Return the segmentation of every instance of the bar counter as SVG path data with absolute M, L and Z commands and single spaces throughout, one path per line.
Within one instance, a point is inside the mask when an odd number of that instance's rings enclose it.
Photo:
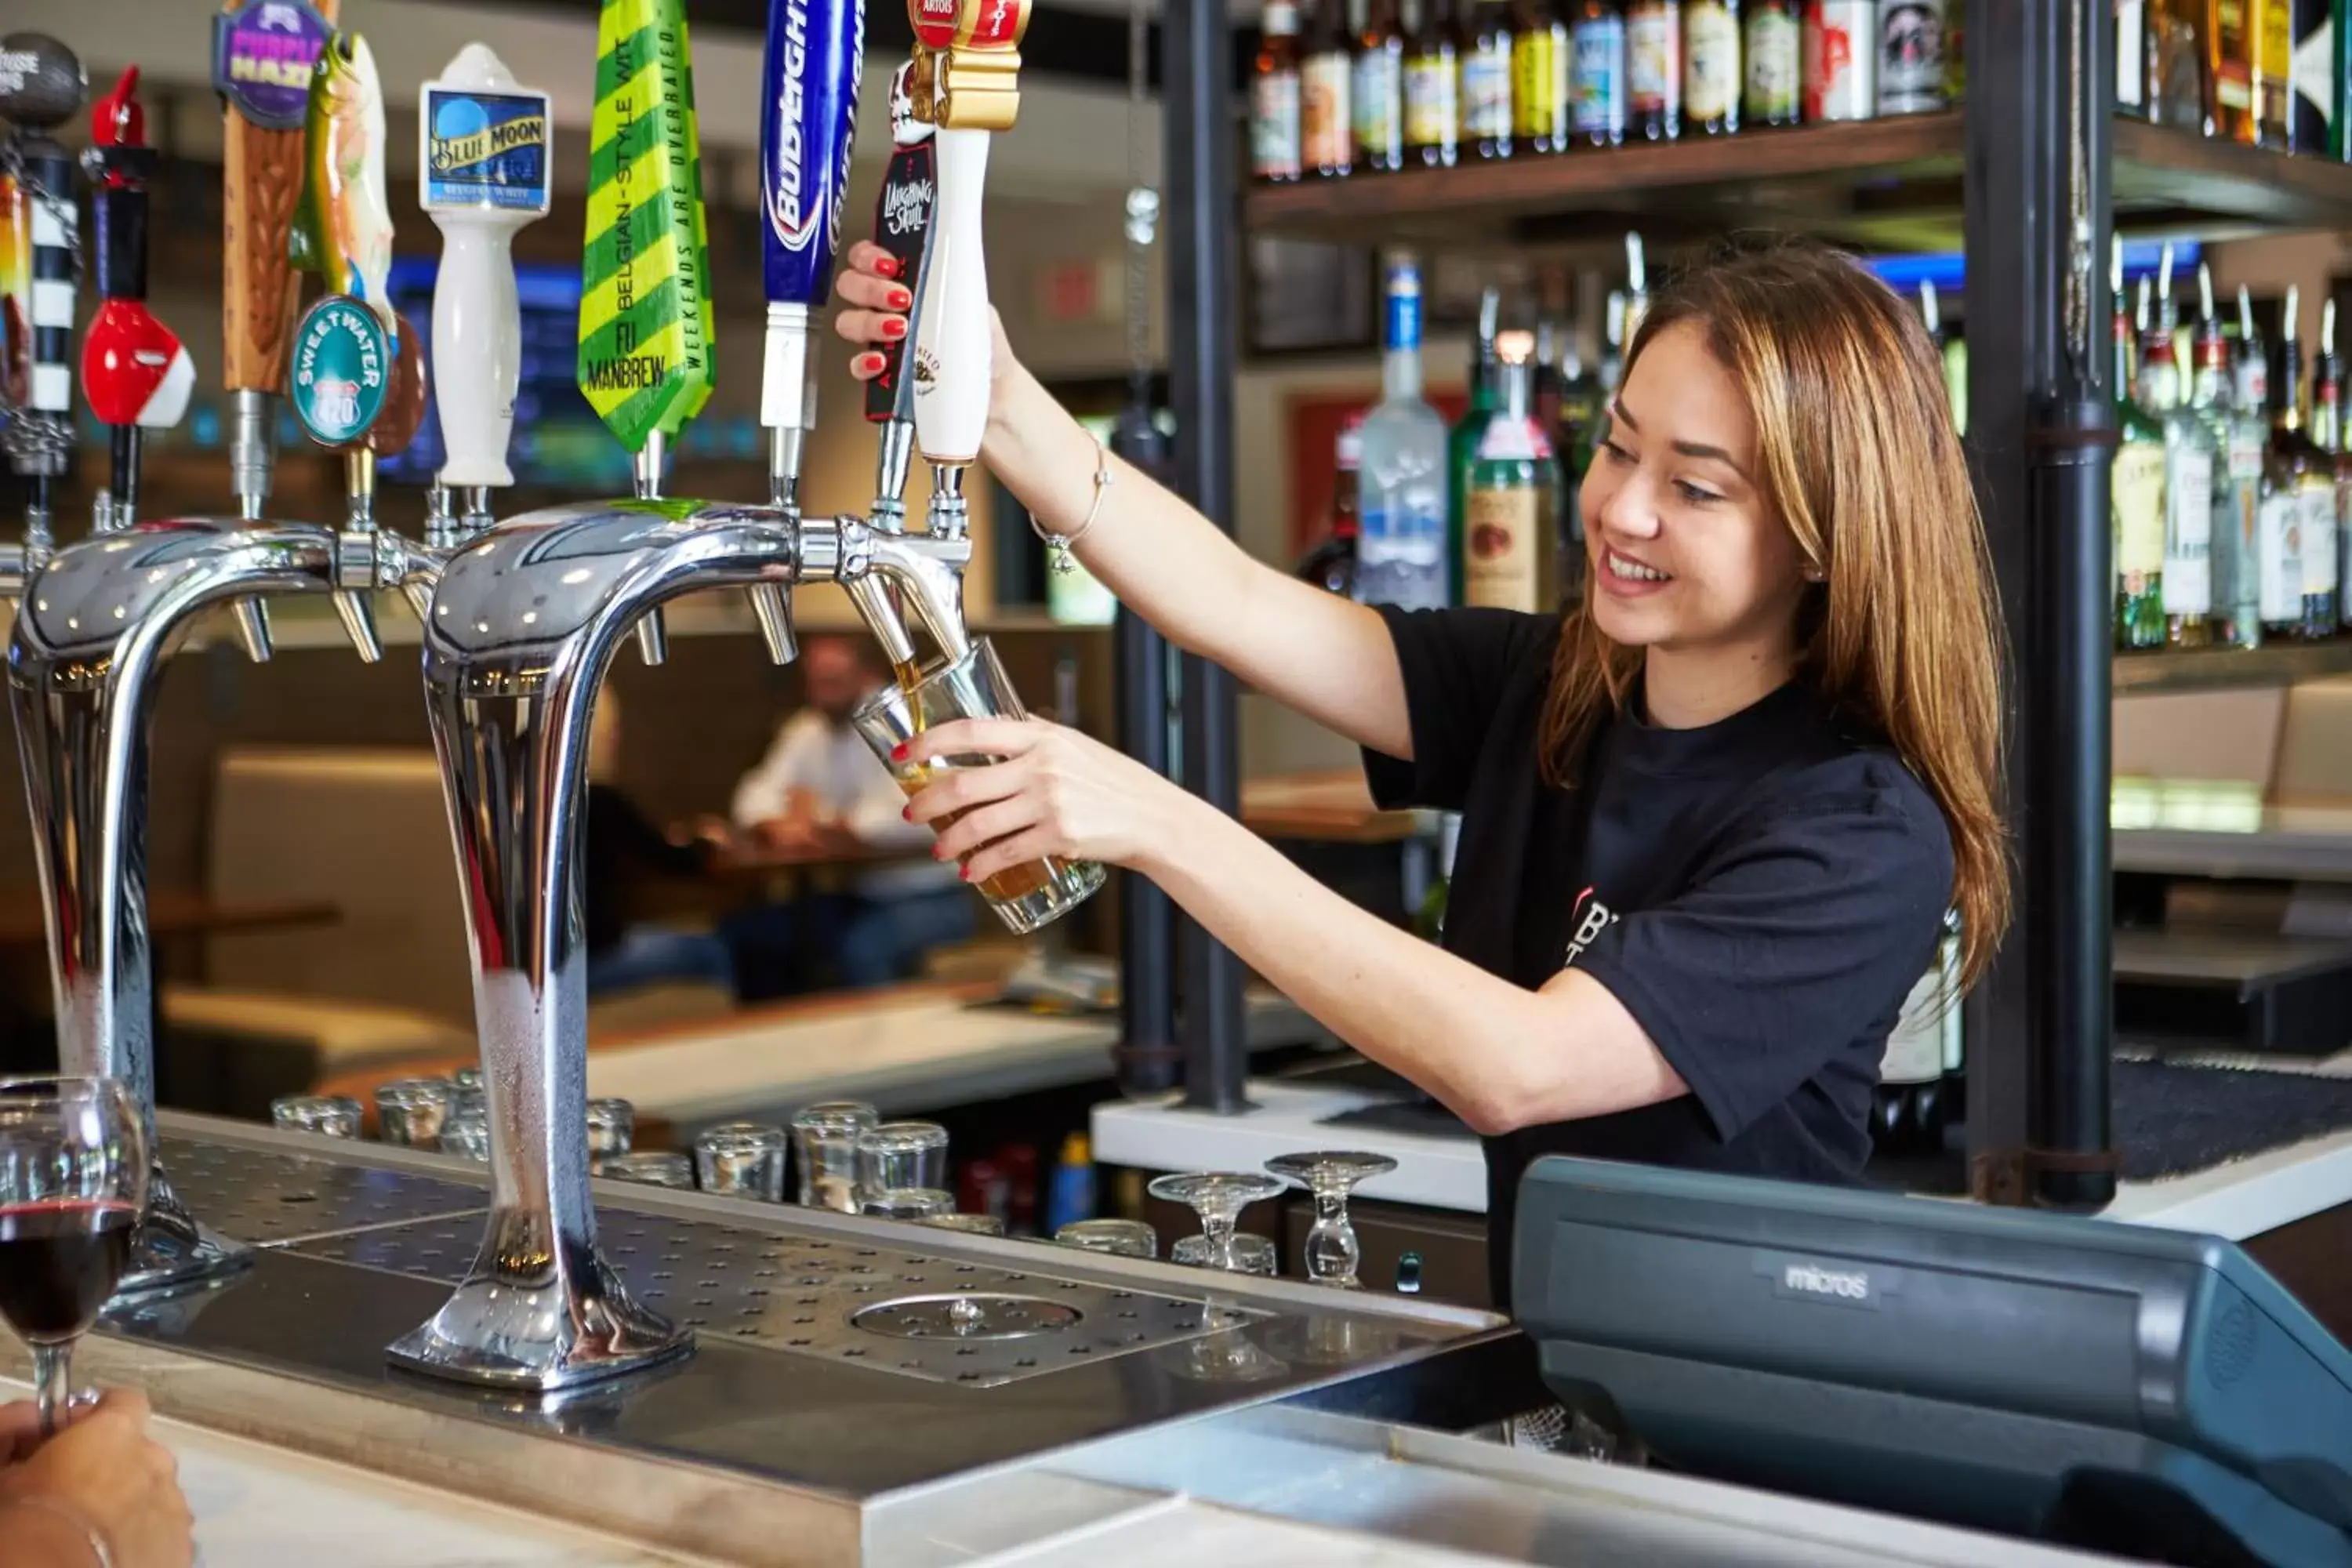
M 1254 1562 L 1412 1567 L 1489 1561 L 1845 1565 L 1884 1562 L 2037 1567 L 2096 1560 L 2002 1538 L 1502 1444 L 1503 1421 L 1547 1405 L 1528 1342 L 1490 1314 L 1371 1292 L 1352 1293 L 738 1200 L 597 1183 L 603 1243 L 639 1299 L 697 1324 L 700 1342 L 687 1361 L 548 1398 L 414 1377 L 389 1369 L 382 1347 L 438 1305 L 478 1243 L 488 1172 L 445 1157 L 166 1113 L 164 1149 L 191 1207 L 254 1247 L 251 1267 L 211 1290 L 118 1302 L 76 1356 L 81 1382 L 143 1387 L 186 1474 L 206 1568 L 331 1560 L 349 1568 L 682 1563 L 935 1564 Z M 1062 1332 L 964 1342 L 894 1334 L 872 1318 L 961 1290 L 991 1306 L 1007 1292 L 1083 1308 Z M 24 1351 L 0 1342 L 0 1374 L 23 1379 Z

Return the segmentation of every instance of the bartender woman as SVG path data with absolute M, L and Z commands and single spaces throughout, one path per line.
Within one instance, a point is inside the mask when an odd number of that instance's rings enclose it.
M 1528 1161 L 1549 1152 L 1827 1183 L 1857 1180 L 1871 1150 L 1864 1116 L 1897 1009 L 1930 963 L 1947 908 L 1961 915 L 1968 981 L 1980 973 L 2007 919 L 2004 833 L 1993 803 L 1999 748 L 1995 616 L 1981 528 L 1936 352 L 1913 315 L 1886 288 L 1832 250 L 1794 242 L 1717 260 L 1657 293 L 1639 328 L 1580 494 L 1589 559 L 1587 604 L 1561 616 L 1363 607 L 1260 563 L 1185 503 L 1097 446 L 997 339 L 984 461 L 1046 531 L 1068 536 L 1087 569 L 1171 641 L 1362 745 L 1376 800 L 1463 814 L 1442 949 L 1346 901 L 1222 812 L 1108 746 L 1044 721 L 951 722 L 917 741 L 922 754 L 988 753 L 1000 764 L 943 773 L 908 807 L 915 820 L 947 819 L 936 849 L 976 879 L 1046 854 L 1097 858 L 1150 876 L 1205 928 L 1345 1042 L 1424 1088 L 1484 1137 L 1495 1300 L 1507 1309 L 1515 1191 Z M 841 282 L 837 331 L 861 345 L 903 337 L 909 292 L 882 251 L 859 245 Z

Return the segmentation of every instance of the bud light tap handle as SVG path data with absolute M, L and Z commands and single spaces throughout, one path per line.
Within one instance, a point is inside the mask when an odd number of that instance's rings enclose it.
M 92 106 L 90 146 L 83 155 L 84 170 L 94 187 L 96 280 L 101 301 L 82 342 L 82 378 L 85 395 L 94 416 L 112 431 L 110 485 L 93 521 L 101 532 L 128 527 L 135 521 L 142 429 L 172 428 L 184 415 L 195 380 L 193 363 L 176 335 L 147 309 L 149 179 L 156 168 L 157 153 L 145 142 L 143 110 L 137 98 L 138 67 L 126 68 L 113 89 Z
M 548 94 L 521 87 L 494 52 L 476 42 L 462 48 L 438 79 L 424 84 L 420 117 L 419 204 L 444 233 L 444 250 L 434 292 L 431 363 L 436 367 L 439 416 L 446 456 L 439 483 L 467 491 L 467 521 L 477 528 L 488 522 L 488 489 L 513 484 L 508 457 L 520 373 L 521 327 L 511 244 L 514 234 L 549 211 L 551 124 Z

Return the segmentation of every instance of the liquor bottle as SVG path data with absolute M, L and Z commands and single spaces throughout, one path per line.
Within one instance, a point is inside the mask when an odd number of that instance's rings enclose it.
M 1565 465 L 1576 434 L 1570 402 L 1580 369 L 1573 347 L 1568 345 L 1551 320 L 1538 322 L 1531 384 L 1532 416 L 1551 447 L 1555 468 L 1554 517 L 1549 521 L 1556 541 L 1559 595 L 1562 603 L 1573 603 L 1580 596 L 1583 554 L 1582 529 L 1576 503 L 1577 486 L 1569 479 Z
M 2247 0 L 2252 10 L 2251 72 L 2254 89 L 2257 143 L 2283 151 L 2294 151 L 2292 106 L 2294 69 L 2292 0 Z M 2283 388 L 2282 404 L 2296 402 L 2296 388 Z
M 2150 0 L 2145 21 L 2145 60 L 2140 68 L 2145 80 L 2144 113 L 2150 121 L 2200 134 L 2210 134 L 2216 115 L 2204 38 L 2206 20 L 2203 0 Z
M 2115 26 L 2116 113 L 2131 119 L 2148 118 L 2149 63 L 2147 0 L 2112 0 Z
M 2264 0 L 2207 0 L 2205 44 L 2208 77 L 2211 79 L 2215 111 L 2213 134 L 2250 145 L 2258 140 L 2255 86 L 2252 64 L 2258 7 Z
M 1626 24 L 1621 0 L 1577 0 L 1570 27 L 1572 131 L 1575 141 L 1591 147 L 1616 146 L 1622 142 L 1628 116 Z
M 1449 602 L 1446 547 L 1446 429 L 1444 420 L 1422 395 L 1422 289 L 1419 265 L 1406 257 L 1390 262 L 1386 280 L 1382 400 L 1366 417 L 1362 436 L 1360 484 L 1359 592 L 1364 602 L 1393 604 L 1405 608 L 1442 607 Z
M 1501 291 L 1490 286 L 1481 292 L 1465 413 L 1449 429 L 1447 438 L 1447 562 L 1449 603 L 1462 604 L 1464 589 L 1462 571 L 1472 461 L 1479 440 L 1500 397 L 1500 363 L 1496 357 Z
M 2130 650 L 2162 647 L 2166 636 L 2161 586 L 2167 515 L 2165 431 L 2133 395 L 2132 317 L 2119 308 L 2115 321 L 2114 368 L 2119 440 L 2110 476 L 2116 585 L 2115 631 L 2117 648 Z M 2139 287 L 2144 316 L 2148 289 L 2144 277 Z M 2120 245 L 2113 269 L 2120 275 Z
M 2303 432 L 2299 398 L 2300 355 L 2296 342 L 2300 290 L 2290 288 L 2283 318 L 2282 381 L 2271 410 L 2271 426 L 2264 457 L 2263 490 L 2260 520 L 2262 615 L 2266 634 L 2282 637 L 2297 637 L 2303 633 L 2306 536 L 2303 478 L 2311 458 Z
M 1795 0 L 1748 0 L 1743 26 L 1744 82 L 1742 121 L 1748 128 L 1788 126 L 1801 122 L 1802 31 Z
M 1354 161 L 1354 125 L 1352 109 L 1352 63 L 1346 21 L 1348 0 L 1308 0 L 1312 6 L 1301 68 L 1302 167 L 1326 178 L 1344 177 L 1351 172 Z
M 1948 8 L 1945 19 L 1944 42 L 1945 69 L 1945 95 L 1948 107 L 1958 108 L 1965 103 L 1967 79 L 1966 56 L 1966 22 L 1967 5 L 1964 1 Z
M 2343 361 L 2336 350 L 2336 302 L 2332 298 L 2323 302 L 2320 353 L 2315 365 L 2313 440 L 2333 462 L 2333 528 L 2336 623 L 2327 635 L 2336 635 L 2352 616 L 2352 446 L 2347 445 L 2347 426 L 2352 424 L 2345 405 L 2346 390 Z
M 2331 0 L 2330 47 L 2326 56 L 2326 78 L 2334 98 L 2335 111 L 2329 128 L 2328 155 L 2338 161 L 2352 162 L 2352 0 Z
M 2208 426 L 2221 458 L 2214 475 L 2210 531 L 2213 640 L 2252 647 L 2260 641 L 2256 533 L 2265 426 L 2258 414 L 2249 416 L 2240 403 L 2229 342 L 2214 307 L 2210 265 L 2200 263 L 2200 318 L 2194 345 L 2191 411 Z
M 1739 129 L 1742 92 L 1740 0 L 1683 0 L 1681 25 L 1684 48 L 1683 119 L 1699 135 L 1734 134 Z
M 2287 458 L 2294 472 L 2301 513 L 2300 550 L 2301 616 L 2296 635 L 2313 640 L 2333 637 L 2336 627 L 2337 567 L 2335 497 L 2336 431 L 2321 432 L 2315 419 L 2320 387 L 2316 373 L 2306 388 L 2302 376 L 2303 352 L 2297 331 L 2299 289 L 2291 284 L 2287 291 L 2281 351 L 2284 388 L 2279 428 L 2274 428 L 2273 448 L 2293 445 Z
M 1550 442 L 1532 416 L 1531 333 L 1514 331 L 1500 334 L 1501 396 L 1475 442 L 1470 473 L 1462 573 L 1465 604 L 1544 614 L 1557 610 L 1560 601 L 1556 511 L 1559 480 Z
M 2297 153 L 2326 157 L 2332 153 L 2332 123 L 2337 109 L 2336 87 L 2329 66 L 2333 41 L 2333 0 L 2290 0 L 2291 68 L 2286 89 L 2288 128 L 2286 145 Z
M 1398 15 L 1398 0 L 1366 0 L 1363 29 L 1357 37 L 1350 88 L 1357 169 L 1363 172 L 1388 172 L 1402 168 L 1403 160 L 1403 74 L 1404 39 Z
M 1458 45 L 1454 15 L 1454 0 L 1417 0 L 1415 22 L 1407 40 L 1404 66 L 1404 140 L 1407 163 L 1421 167 L 1451 167 L 1456 162 L 1460 131 L 1458 84 Z
M 2176 647 L 2202 647 L 2211 641 L 2210 541 L 2216 443 L 2207 425 L 2185 405 L 2171 336 L 2160 324 L 2147 344 L 2139 386 L 2141 406 L 2161 424 L 2165 447 L 2164 490 L 2166 499 L 2161 589 L 2167 645 Z
M 1551 0 L 1517 0 L 1513 42 L 1514 146 L 1540 154 L 1566 152 L 1571 138 L 1570 48 L 1569 29 Z
M 1507 159 L 1514 153 L 1512 53 L 1513 40 L 1508 0 L 1471 0 L 1461 41 L 1458 95 L 1461 118 L 1460 143 L 1466 155 L 1484 160 Z
M 1349 417 L 1337 438 L 1335 482 L 1327 535 L 1300 561 L 1295 575 L 1344 597 L 1357 598 L 1360 531 L 1359 483 L 1363 417 L 1360 414 Z
M 1802 83 L 1804 120 L 1809 123 L 1872 119 L 1876 107 L 1877 14 L 1875 0 L 1804 0 Z
M 1265 0 L 1262 41 L 1253 65 L 1250 130 L 1253 176 L 1263 183 L 1288 183 L 1301 178 L 1303 136 L 1300 53 L 1296 0 Z
M 1881 0 L 1878 21 L 1877 113 L 1882 116 L 1935 112 L 1946 107 L 1944 60 L 1944 0 Z
M 1676 139 L 1680 133 L 1683 86 L 1681 12 L 1675 0 L 1630 0 L 1626 12 L 1628 105 L 1627 136 L 1633 140 L 1661 141 Z

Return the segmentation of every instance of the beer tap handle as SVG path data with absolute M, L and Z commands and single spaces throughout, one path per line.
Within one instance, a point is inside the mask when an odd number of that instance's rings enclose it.
M 108 531 L 130 527 L 136 518 L 142 432 L 175 426 L 185 413 L 195 378 L 192 360 L 175 334 L 147 308 L 149 181 L 158 157 L 145 141 L 143 110 L 136 96 L 140 70 L 134 66 L 125 70 L 111 92 L 93 105 L 91 146 L 84 153 L 84 169 L 94 188 L 96 284 L 101 302 L 83 339 L 82 385 L 92 412 L 112 432 L 112 467 L 108 503 L 99 522 Z
M 79 235 L 73 159 L 50 133 L 81 109 L 87 89 L 83 68 L 70 48 L 46 34 L 16 33 L 0 40 L 11 68 L 0 80 L 0 118 L 15 125 L 0 159 L 0 190 L 17 250 L 0 272 L 0 288 L 10 324 L 0 373 L 0 403 L 14 412 L 0 433 L 13 469 L 27 482 L 25 550 L 28 567 L 46 558 L 52 542 L 53 488 L 68 468 L 73 446 L 71 338 L 76 318 Z
M 663 450 L 707 403 L 712 385 L 714 340 L 708 246 L 689 41 L 683 0 L 602 0 L 598 29 L 598 55 L 579 320 L 577 374 L 583 396 L 635 459 L 638 500 L 659 500 Z M 660 663 L 667 645 L 656 606 L 639 623 L 638 647 L 648 663 Z
M 214 85 L 224 100 L 224 389 L 230 395 L 232 487 L 243 519 L 260 521 L 269 497 L 276 455 L 277 400 L 282 396 L 299 287 L 289 253 L 293 210 L 303 181 L 308 83 L 339 9 L 339 0 L 228 0 L 215 20 Z M 259 663 L 271 656 L 269 625 L 265 602 L 249 596 L 236 602 L 232 611 L 248 657 Z
M 422 358 L 415 331 L 404 330 L 387 296 L 394 229 L 384 184 L 384 103 L 371 49 L 358 34 L 339 30 L 321 51 L 312 75 L 307 109 L 306 178 L 291 236 L 296 264 L 320 273 L 328 290 L 297 323 L 289 389 L 296 415 L 314 442 L 346 455 L 348 514 L 337 534 L 333 603 L 356 653 L 369 663 L 383 654 L 369 596 L 382 581 L 373 510 L 378 458 L 404 450 L 421 422 L 425 397 Z
M 890 102 L 893 149 L 877 202 L 873 241 L 892 256 L 917 307 L 908 312 L 909 321 L 919 319 L 929 272 L 929 238 L 935 212 L 939 172 L 932 127 L 917 115 L 915 97 L 916 61 L 910 58 L 894 75 Z M 915 384 L 908 371 L 907 345 L 903 341 L 881 345 L 882 368 L 865 386 L 865 417 L 881 426 L 877 440 L 876 494 L 868 520 L 876 529 L 891 532 L 904 529 L 904 493 L 914 441 Z
M 770 0 L 763 55 L 760 158 L 762 215 L 761 254 L 766 310 L 761 380 L 761 422 L 771 433 L 772 503 L 798 516 L 800 479 L 806 433 L 814 427 L 812 317 L 830 298 L 844 195 L 848 182 L 863 58 L 863 0 Z M 771 656 L 782 663 L 795 652 L 784 584 L 763 582 L 748 591 Z
M 509 457 L 521 358 L 520 305 L 511 250 L 514 234 L 549 211 L 551 124 L 548 94 L 520 86 L 499 57 L 482 44 L 467 44 L 436 79 L 424 85 L 420 115 L 419 203 L 443 232 L 445 247 L 434 290 L 431 363 L 438 369 L 438 405 L 446 459 L 437 478 L 441 488 L 476 491 L 513 484 Z M 478 527 L 488 509 L 486 496 L 468 500 L 467 527 Z
M 954 537 L 962 528 L 961 471 L 977 457 L 988 411 L 992 347 L 982 222 L 982 205 L 992 133 L 1012 128 L 1017 110 L 1018 47 L 1029 16 L 1028 0 L 910 0 L 909 11 L 919 45 L 913 84 L 917 113 L 933 125 L 938 186 L 923 297 L 918 303 L 914 337 L 915 418 L 918 445 L 934 470 L 932 531 Z

